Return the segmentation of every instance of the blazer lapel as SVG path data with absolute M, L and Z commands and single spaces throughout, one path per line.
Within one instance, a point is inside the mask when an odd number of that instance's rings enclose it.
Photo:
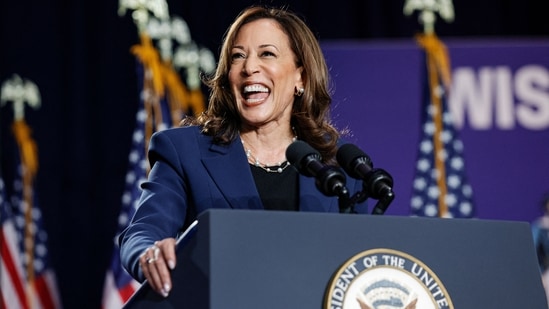
M 253 177 L 247 162 L 245 153 L 241 142 L 237 139 L 229 145 L 218 145 L 212 144 L 209 149 L 209 154 L 202 159 L 204 165 L 219 189 L 231 206 L 232 208 L 253 209 L 263 209 L 260 197 L 255 185 Z
M 264 209 L 258 192 L 241 142 L 238 139 L 229 145 L 218 145 L 212 144 L 203 156 L 202 162 L 215 183 L 232 208 L 241 209 Z M 334 197 L 328 197 L 318 193 L 313 176 L 309 177 L 303 175 L 299 175 L 299 202 L 300 211 L 327 212 L 338 212 L 338 199 Z

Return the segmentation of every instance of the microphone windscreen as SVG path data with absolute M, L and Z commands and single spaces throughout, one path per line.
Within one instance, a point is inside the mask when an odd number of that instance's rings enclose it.
M 366 162 L 363 162 L 367 164 L 371 167 L 373 166 L 372 162 L 369 156 L 365 153 L 359 148 L 353 144 L 343 144 L 338 150 L 336 156 L 337 161 L 348 174 L 355 174 L 354 169 L 356 164 L 356 160 L 360 158 Z
M 317 151 L 304 141 L 296 140 L 289 145 L 286 151 L 286 157 L 289 162 L 300 170 L 304 162 L 304 158 L 310 155 L 320 156 L 319 152 Z

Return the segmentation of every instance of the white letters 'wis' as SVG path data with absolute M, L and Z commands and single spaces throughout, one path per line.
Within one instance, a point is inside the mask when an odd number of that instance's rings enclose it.
M 518 125 L 529 130 L 544 130 L 549 128 L 549 71 L 541 65 L 526 65 L 519 68 L 514 72 L 509 66 L 481 67 L 476 70 L 471 67 L 459 67 L 454 69 L 452 86 L 448 100 L 449 108 L 454 118 L 454 123 L 457 128 L 463 128 L 466 118 L 471 129 L 482 130 L 496 129 L 505 130 L 512 130 Z

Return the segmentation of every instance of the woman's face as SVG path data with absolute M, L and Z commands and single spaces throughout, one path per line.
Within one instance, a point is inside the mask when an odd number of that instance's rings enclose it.
M 271 19 L 260 19 L 241 26 L 231 49 L 231 63 L 228 76 L 231 89 L 234 95 L 239 113 L 246 124 L 256 127 L 268 124 L 290 122 L 294 93 L 295 88 L 302 88 L 301 74 L 302 68 L 296 66 L 295 56 L 290 47 L 288 37 L 280 28 L 277 22 Z

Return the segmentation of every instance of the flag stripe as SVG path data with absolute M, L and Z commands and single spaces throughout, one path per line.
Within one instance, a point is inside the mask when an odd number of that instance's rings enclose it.
M 140 286 L 138 282 L 134 280 L 127 274 L 124 275 L 131 281 L 126 284 L 121 286 L 117 286 L 113 272 L 109 271 L 106 276 L 104 287 L 103 296 L 102 307 L 103 309 L 114 308 L 121 308 L 126 301 L 131 297 Z
M 127 284 L 119 289 L 119 292 L 122 298 L 122 299 L 126 300 L 130 298 L 137 289 L 139 287 L 134 285 L 130 283 L 131 284 Z
M 18 252 L 17 246 L 13 241 L 15 238 L 16 233 L 14 228 L 10 221 L 6 221 L 2 226 L 2 230 L 0 232 L 0 244 L 1 242 L 0 250 L 2 266 L 2 270 L 1 274 L 2 278 L 1 282 L 2 286 L 1 293 L 7 300 L 16 300 L 20 304 L 20 308 L 28 308 L 26 295 L 24 286 L 23 285 L 24 280 L 23 279 L 22 270 L 17 266 L 13 252 Z M 5 289 L 11 289 L 10 294 Z M 8 304 L 13 304 L 9 301 L 8 301 Z
M 4 306 L 0 308 L 13 309 L 30 309 L 26 305 L 26 301 L 23 303 L 21 298 L 19 297 L 14 289 L 14 287 L 8 277 L 3 276 L 1 279 L 0 284 L 2 288 L 2 292 L 0 294 L 1 301 Z
M 48 276 L 50 272 L 48 270 L 46 273 L 39 277 L 35 279 L 35 289 L 37 290 L 37 294 L 39 298 L 43 308 L 48 309 L 52 309 L 56 308 L 56 305 L 53 298 L 52 297 L 52 291 L 50 291 L 50 286 L 51 286 L 47 280 Z M 40 291 L 47 291 L 47 293 L 43 292 Z
M 4 299 L 3 293 L 0 293 L 0 308 L 7 308 L 6 302 L 7 303 Z M 0 281 L 0 286 L 5 286 L 1 283 Z M 10 294 L 8 295 L 13 295 L 11 294 Z M 9 294 L 9 291 L 8 292 Z
M 38 199 L 33 189 L 34 173 L 30 174 L 28 167 L 35 163 L 34 142 L 30 136 L 30 128 L 20 119 L 14 127 L 14 132 L 19 148 L 19 162 L 15 163 L 14 179 L 9 179 L 12 184 L 9 193 L 0 176 L 0 285 L 0 296 L 5 307 L 11 309 L 53 309 L 62 308 L 56 285 L 55 275 L 48 262 L 47 234 L 42 225 L 41 211 L 38 206 Z M 22 155 L 23 148 L 27 153 Z

